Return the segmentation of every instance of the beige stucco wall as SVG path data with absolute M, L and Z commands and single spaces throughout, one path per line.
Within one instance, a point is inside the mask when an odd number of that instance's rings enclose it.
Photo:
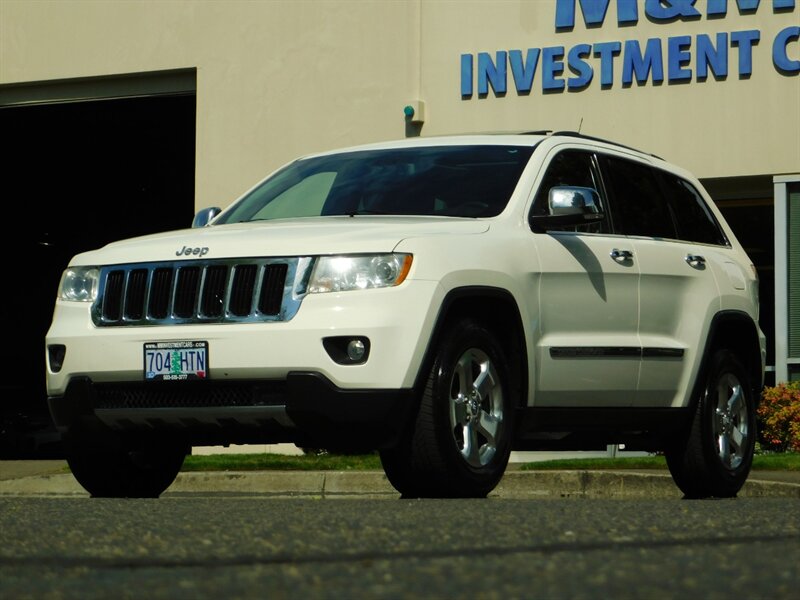
M 706 177 L 800 172 L 800 77 L 779 75 L 772 65 L 772 39 L 779 30 L 800 22 L 800 9 L 774 14 L 770 0 L 763 0 L 757 14 L 741 16 L 731 5 L 727 18 L 656 25 L 642 17 L 636 27 L 618 28 L 613 0 L 603 28 L 586 29 L 580 17 L 574 31 L 556 34 L 551 0 L 419 0 L 89 1 L 0 0 L 0 85 L 60 79 L 187 68 L 197 69 L 197 207 L 227 204 L 265 174 L 296 155 L 344 145 L 402 137 L 405 133 L 402 109 L 409 100 L 423 99 L 427 110 L 422 135 L 475 131 L 535 129 L 577 129 L 582 120 L 583 133 L 610 138 L 659 154 Z M 460 54 L 588 43 L 759 29 L 762 37 L 753 54 L 753 76 L 741 81 L 736 73 L 737 50 L 730 49 L 728 79 L 676 85 L 633 85 L 625 90 L 619 83 L 621 65 L 615 63 L 615 86 L 603 91 L 598 78 L 584 91 L 542 94 L 538 72 L 531 95 L 518 96 L 512 86 L 506 97 L 460 97 Z M 800 61 L 800 43 L 790 44 L 790 58 Z

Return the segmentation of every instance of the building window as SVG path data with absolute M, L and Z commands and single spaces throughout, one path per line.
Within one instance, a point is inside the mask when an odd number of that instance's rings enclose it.
M 800 359 L 800 183 L 787 184 L 787 275 L 788 341 L 788 357 L 792 359 Z
M 800 174 L 774 177 L 775 205 L 775 365 L 776 382 L 793 381 L 800 380 Z

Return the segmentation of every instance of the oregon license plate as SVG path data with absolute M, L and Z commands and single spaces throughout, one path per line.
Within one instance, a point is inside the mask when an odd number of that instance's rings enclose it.
M 205 379 L 208 375 L 208 341 L 174 341 L 172 342 L 152 342 L 144 344 L 144 378 L 149 381 L 158 380 L 174 381 L 198 379 Z

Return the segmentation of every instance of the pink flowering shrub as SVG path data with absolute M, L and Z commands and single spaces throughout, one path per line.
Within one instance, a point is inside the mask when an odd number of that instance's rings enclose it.
M 784 452 L 789 451 L 800 452 L 800 381 L 799 382 L 781 383 L 774 387 L 765 387 L 762 393 L 762 399 L 757 412 L 759 424 L 759 438 L 763 449 L 773 451 Z

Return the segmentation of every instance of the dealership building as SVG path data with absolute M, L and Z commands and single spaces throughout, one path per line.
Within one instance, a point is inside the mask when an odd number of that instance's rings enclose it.
M 0 0 L 0 129 L 4 152 L 3 192 L 6 224 L 35 246 L 8 248 L 7 258 L 30 250 L 52 267 L 36 291 L 51 304 L 41 306 L 40 343 L 47 328 L 58 274 L 71 255 L 123 237 L 188 226 L 196 209 L 227 205 L 272 171 L 299 155 L 350 145 L 414 136 L 503 131 L 566 130 L 611 140 L 655 154 L 698 175 L 751 256 L 760 277 L 761 325 L 769 340 L 767 383 L 800 379 L 800 0 L 186 0 L 180 1 Z

